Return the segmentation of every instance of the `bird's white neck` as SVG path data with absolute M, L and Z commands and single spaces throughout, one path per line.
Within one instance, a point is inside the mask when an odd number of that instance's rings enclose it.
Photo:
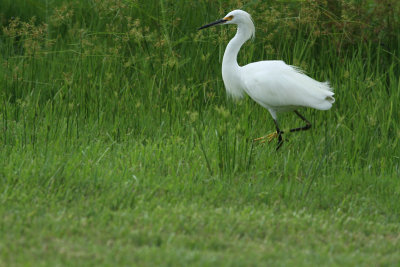
M 227 46 L 223 57 L 222 68 L 222 75 L 226 90 L 228 94 L 235 98 L 241 98 L 243 95 L 243 89 L 241 85 L 242 83 L 240 73 L 240 67 L 237 62 L 237 56 L 239 51 L 241 47 L 254 33 L 248 25 L 238 25 L 237 32 L 233 39 L 229 42 Z
M 237 32 L 233 39 L 229 42 L 227 46 L 223 57 L 222 68 L 222 69 L 226 68 L 239 67 L 238 63 L 237 62 L 237 56 L 239 51 L 241 47 L 251 36 L 251 32 L 246 25 L 238 25 Z

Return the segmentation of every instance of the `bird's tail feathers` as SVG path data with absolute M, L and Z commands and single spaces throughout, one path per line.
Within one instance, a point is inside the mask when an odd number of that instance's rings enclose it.
M 330 84 L 327 80 L 326 82 L 322 82 L 320 83 L 323 90 L 328 91 L 326 96 L 325 99 L 326 100 L 331 104 L 333 104 L 335 102 L 335 98 L 332 96 L 334 96 L 333 89 L 330 85 Z
M 324 82 L 320 82 L 311 78 L 304 73 L 304 71 L 297 67 L 292 66 L 298 74 L 296 77 L 295 82 L 296 84 L 300 84 L 304 91 L 309 97 L 305 102 L 304 106 L 309 106 L 317 109 L 324 110 L 330 109 L 335 101 L 333 89 L 330 85 L 329 81 Z M 309 102 L 312 97 L 314 101 Z
M 324 81 L 326 82 L 320 82 L 323 84 L 323 88 L 321 89 L 327 90 L 333 92 L 333 88 L 331 86 L 329 81 Z

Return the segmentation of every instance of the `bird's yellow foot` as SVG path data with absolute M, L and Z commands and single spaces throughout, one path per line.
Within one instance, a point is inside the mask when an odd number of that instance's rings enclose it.
M 255 142 L 265 143 L 267 140 L 269 144 L 273 139 L 274 139 L 278 137 L 278 132 L 276 131 L 274 132 L 269 134 L 265 136 L 254 139 L 252 140 Z

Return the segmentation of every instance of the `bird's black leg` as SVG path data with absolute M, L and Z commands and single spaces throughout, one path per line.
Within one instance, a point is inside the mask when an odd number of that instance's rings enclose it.
M 312 125 L 311 124 L 309 121 L 296 110 L 294 111 L 296 114 L 296 115 L 300 117 L 305 123 L 306 121 L 306 125 L 302 127 L 290 129 L 290 132 L 304 131 L 310 129 Z
M 285 133 L 279 129 L 279 127 L 278 123 L 274 118 L 275 127 L 276 125 L 276 130 L 278 137 L 278 145 L 276 149 L 276 151 L 282 146 L 283 142 L 282 134 Z

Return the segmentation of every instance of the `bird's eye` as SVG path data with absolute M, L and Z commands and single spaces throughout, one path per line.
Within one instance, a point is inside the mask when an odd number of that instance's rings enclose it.
M 231 21 L 234 17 L 232 14 L 231 16 L 225 17 L 224 20 Z

